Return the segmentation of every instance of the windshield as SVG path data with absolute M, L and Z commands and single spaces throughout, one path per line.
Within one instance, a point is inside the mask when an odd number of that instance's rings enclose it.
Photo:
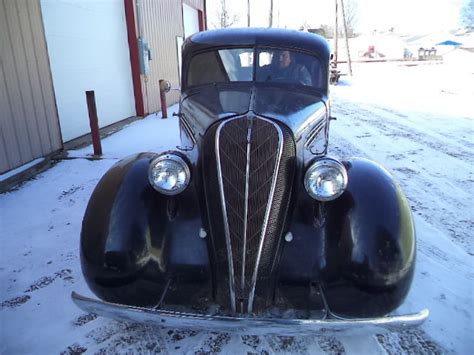
M 323 89 L 325 85 L 323 67 L 318 57 L 295 51 L 278 48 L 234 48 L 232 49 L 222 49 L 199 53 L 191 59 L 188 71 L 186 86 L 192 86 L 213 83 L 244 82 L 254 81 L 259 82 L 271 82 L 295 84 Z

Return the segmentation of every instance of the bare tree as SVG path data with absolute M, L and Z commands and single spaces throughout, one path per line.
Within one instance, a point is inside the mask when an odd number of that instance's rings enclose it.
M 347 36 L 351 38 L 355 36 L 357 23 L 358 19 L 358 9 L 357 2 L 353 0 L 345 0 L 344 3 L 345 13 L 345 17 L 347 29 Z
M 469 2 L 465 3 L 465 4 L 461 10 L 461 20 L 463 24 L 467 27 L 471 29 L 474 29 L 474 0 L 470 0 Z
M 320 35 L 321 35 L 327 39 L 333 39 L 335 30 L 334 31 L 334 26 L 324 24 L 319 28 L 310 30 L 310 32 L 316 33 Z
M 219 18 L 219 24 L 215 27 L 226 28 L 231 26 L 239 20 L 239 15 L 237 14 L 231 14 L 227 7 L 226 2 L 226 0 L 221 0 L 220 7 L 220 8 L 217 13 L 217 17 Z

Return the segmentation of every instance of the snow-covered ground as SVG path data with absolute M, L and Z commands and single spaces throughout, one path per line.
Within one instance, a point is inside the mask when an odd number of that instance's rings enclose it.
M 473 297 L 474 273 L 473 266 L 474 188 L 474 69 L 470 67 L 453 60 L 444 64 L 404 67 L 392 63 L 360 65 L 354 68 L 355 77 L 344 77 L 339 86 L 332 87 L 333 115 L 338 119 L 332 122 L 329 154 L 338 157 L 362 156 L 381 162 L 398 178 L 408 197 L 415 215 L 418 241 L 418 256 L 415 280 L 407 300 L 399 309 L 400 313 L 418 311 L 426 307 L 432 312 L 429 320 L 418 329 L 381 335 L 369 334 L 365 337 L 331 336 L 297 337 L 255 336 L 159 329 L 141 325 L 122 323 L 85 314 L 72 304 L 69 293 L 74 290 L 86 295 L 93 296 L 86 286 L 80 269 L 79 252 L 79 236 L 82 218 L 88 199 L 99 179 L 118 159 L 139 151 L 157 151 L 178 145 L 178 131 L 176 118 L 162 120 L 153 115 L 134 123 L 103 141 L 104 158 L 100 160 L 85 160 L 92 151 L 90 147 L 70 153 L 74 159 L 63 161 L 10 192 L 0 195 L 0 354 L 153 353 L 245 353 L 260 354 L 301 353 L 358 354 L 445 353 L 468 354 L 474 351 Z

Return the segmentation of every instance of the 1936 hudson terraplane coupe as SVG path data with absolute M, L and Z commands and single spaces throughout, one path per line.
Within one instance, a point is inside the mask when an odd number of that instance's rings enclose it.
M 415 229 L 409 205 L 400 187 L 386 170 L 372 161 L 361 159 L 341 161 L 327 156 L 330 109 L 328 94 L 330 52 L 327 42 L 317 35 L 301 32 L 271 29 L 234 29 L 201 32 L 186 40 L 183 46 L 182 94 L 179 111 L 181 145 L 170 151 L 136 154 L 117 163 L 103 177 L 93 193 L 84 216 L 81 237 L 81 259 L 84 276 L 90 288 L 103 302 L 73 293 L 73 300 L 83 310 L 105 316 L 168 326 L 214 330 L 236 330 L 256 334 L 301 334 L 322 331 L 376 328 L 390 329 L 418 325 L 428 317 L 427 309 L 416 314 L 389 316 L 403 301 L 411 285 L 415 262 Z

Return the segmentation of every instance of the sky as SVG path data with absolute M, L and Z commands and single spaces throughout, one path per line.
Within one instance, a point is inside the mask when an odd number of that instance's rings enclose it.
M 363 33 L 369 33 L 374 30 L 383 31 L 392 27 L 398 32 L 423 34 L 459 28 L 459 15 L 461 7 L 468 0 L 345 0 L 346 7 L 349 7 L 349 2 L 355 3 L 357 10 L 357 31 Z M 284 27 L 297 29 L 306 23 L 311 27 L 319 27 L 323 24 L 334 25 L 334 14 L 335 0 L 274 0 L 274 27 Z M 251 26 L 267 27 L 270 0 L 250 0 L 251 16 Z M 242 27 L 247 25 L 247 0 L 225 0 L 231 14 L 237 14 L 240 18 L 236 25 Z M 213 28 L 219 23 L 217 14 L 221 0 L 207 0 L 207 10 L 209 27 Z

